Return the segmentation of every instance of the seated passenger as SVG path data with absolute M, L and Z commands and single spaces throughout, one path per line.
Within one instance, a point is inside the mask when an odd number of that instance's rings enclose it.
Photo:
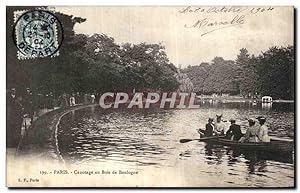
M 246 132 L 245 136 L 240 139 L 239 141 L 242 142 L 246 141 L 249 142 L 258 142 L 260 141 L 258 137 L 259 135 L 259 127 L 255 126 L 255 122 L 254 119 L 250 119 L 248 120 L 249 124 L 249 127 Z
M 210 119 L 209 117 L 208 122 L 205 127 L 205 130 L 201 129 L 198 130 L 200 131 L 198 131 L 200 135 L 204 135 L 202 136 L 207 137 L 213 136 L 214 127 L 213 123 L 213 119 L 211 117 Z
M 236 141 L 240 140 L 240 139 L 243 135 L 241 131 L 240 125 L 238 125 L 236 124 L 236 120 L 232 119 L 230 120 L 231 124 L 228 131 L 226 133 L 226 137 L 232 140 L 238 140 Z
M 223 115 L 223 114 L 219 115 L 216 115 L 216 122 L 214 124 L 214 131 L 216 135 L 224 135 L 225 125 L 221 119 Z
M 260 124 L 259 130 L 259 134 L 258 137 L 261 142 L 270 142 L 270 138 L 268 134 L 268 128 L 265 124 L 266 120 L 264 117 L 260 116 L 257 118 Z

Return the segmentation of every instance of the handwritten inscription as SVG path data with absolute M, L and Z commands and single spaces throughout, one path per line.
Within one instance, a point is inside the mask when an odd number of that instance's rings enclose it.
M 219 7 L 215 6 L 211 7 L 198 7 L 188 6 L 184 8 L 179 10 L 179 13 L 213 13 L 211 14 L 220 13 L 238 13 L 247 12 L 253 14 L 261 13 L 269 11 L 272 11 L 276 8 L 272 7 L 244 7 L 232 6 L 228 7 L 224 6 Z
M 208 30 L 201 34 L 201 36 L 205 35 L 214 31 L 225 28 L 232 27 L 237 25 L 241 25 L 244 24 L 245 20 L 245 15 L 236 15 L 232 20 L 228 21 L 211 21 L 207 18 L 201 19 L 203 20 L 198 20 L 193 24 L 189 26 L 190 25 L 185 24 L 185 27 L 188 28 L 196 28 L 203 29 L 209 27 L 217 27 L 210 30 Z
M 228 7 L 224 7 L 226 6 L 220 7 L 210 7 L 206 8 L 196 7 L 188 6 L 178 11 L 181 13 L 240 13 L 246 10 L 248 8 L 246 7 L 232 7 L 234 6 Z
M 229 7 L 224 6 L 218 7 L 215 6 L 211 7 L 198 7 L 188 6 L 181 9 L 180 8 L 179 13 L 184 15 L 189 14 L 199 14 L 199 18 L 200 16 L 202 17 L 188 23 L 184 24 L 184 28 L 191 28 L 198 29 L 201 33 L 201 37 L 212 32 L 227 28 L 245 25 L 248 15 L 257 15 L 262 13 L 266 13 L 274 10 L 274 7 L 237 7 L 233 6 Z M 223 17 L 220 19 L 213 19 L 209 16 L 214 15 L 222 15 L 225 14 L 232 14 L 233 16 L 229 19 L 223 19 Z

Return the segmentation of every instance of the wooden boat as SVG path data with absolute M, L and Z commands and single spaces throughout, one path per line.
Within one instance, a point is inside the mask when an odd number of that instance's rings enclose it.
M 233 141 L 228 139 L 221 138 L 217 138 L 212 139 L 208 139 L 204 142 L 211 143 L 227 146 L 233 148 L 247 150 L 252 151 L 256 151 L 275 152 L 292 152 L 294 149 L 294 142 L 291 140 L 287 140 L 276 138 L 271 138 L 271 142 L 244 142 L 242 143 L 237 141 Z

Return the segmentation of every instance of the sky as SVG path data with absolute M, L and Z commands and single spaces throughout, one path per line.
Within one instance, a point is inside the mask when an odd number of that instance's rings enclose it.
M 75 32 L 91 35 L 95 33 L 103 33 L 114 38 L 116 43 L 138 43 L 142 42 L 151 43 L 161 43 L 165 46 L 167 55 L 172 63 L 177 66 L 185 67 L 189 65 L 198 65 L 202 62 L 210 62 L 215 56 L 219 56 L 229 60 L 235 60 L 241 48 L 247 48 L 251 54 L 257 55 L 266 50 L 272 46 L 282 46 L 293 45 L 294 24 L 294 7 L 232 7 L 228 6 L 224 7 L 205 7 L 197 6 L 187 7 L 140 7 L 136 6 L 132 7 L 71 7 L 55 7 L 56 11 L 75 16 L 88 19 L 85 22 L 75 25 Z

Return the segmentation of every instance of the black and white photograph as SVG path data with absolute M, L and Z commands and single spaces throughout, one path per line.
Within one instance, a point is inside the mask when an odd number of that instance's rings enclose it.
M 31 187 L 49 188 L 53 187 L 164 188 L 296 188 L 295 160 L 296 156 L 295 137 L 295 100 L 295 8 L 291 6 L 225 6 L 219 5 L 149 6 L 6 6 L 6 186 L 10 188 Z

